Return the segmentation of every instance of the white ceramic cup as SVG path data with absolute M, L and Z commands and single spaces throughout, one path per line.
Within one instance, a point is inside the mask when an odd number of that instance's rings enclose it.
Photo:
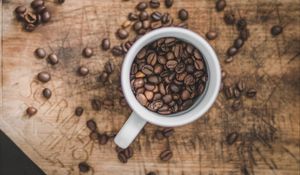
M 122 148 L 127 148 L 132 142 L 147 122 L 157 125 L 167 127 L 173 127 L 187 124 L 201 117 L 213 104 L 218 94 L 221 80 L 221 71 L 218 59 L 214 51 L 207 41 L 197 34 L 189 30 L 175 27 L 169 27 L 167 28 L 157 29 L 143 36 L 134 43 L 128 52 L 123 62 L 121 74 L 121 83 L 123 92 L 127 102 L 133 111 L 117 135 L 114 140 L 117 145 Z M 160 38 L 164 38 L 165 37 L 175 37 L 186 42 L 191 44 L 201 52 L 205 61 L 208 75 L 208 80 L 204 92 L 189 109 L 174 114 L 164 115 L 150 111 L 139 103 L 131 89 L 130 80 L 130 72 L 132 64 L 138 52 L 146 45 Z

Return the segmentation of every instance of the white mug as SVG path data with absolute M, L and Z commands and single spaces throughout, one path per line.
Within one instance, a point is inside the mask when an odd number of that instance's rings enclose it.
M 123 62 L 121 73 L 121 83 L 123 92 L 127 102 L 133 111 L 130 116 L 116 136 L 114 140 L 117 145 L 122 148 L 127 148 L 132 142 L 147 122 L 164 127 L 173 127 L 187 124 L 201 117 L 213 104 L 218 94 L 221 81 L 221 71 L 218 59 L 214 51 L 207 41 L 197 34 L 189 30 L 175 27 L 169 27 L 167 28 L 158 29 L 148 33 L 136 41 L 129 50 Z M 191 44 L 202 53 L 207 68 L 208 80 L 204 92 L 194 103 L 189 109 L 176 113 L 168 115 L 163 115 L 150 111 L 139 103 L 131 89 L 130 76 L 131 67 L 136 55 L 143 47 L 160 38 L 164 38 L 165 37 L 174 37 Z

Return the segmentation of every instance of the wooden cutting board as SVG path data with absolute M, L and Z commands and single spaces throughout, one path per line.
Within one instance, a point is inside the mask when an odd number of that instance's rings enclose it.
M 0 128 L 38 165 L 48 174 L 79 174 L 77 164 L 85 160 L 92 166 L 94 174 L 109 175 L 143 175 L 152 170 L 162 175 L 207 174 L 211 175 L 242 174 L 274 174 L 278 175 L 299 174 L 300 158 L 299 147 L 300 143 L 299 128 L 299 103 L 300 75 L 299 71 L 300 31 L 300 4 L 299 0 L 229 1 L 226 11 L 233 11 L 237 17 L 246 17 L 251 36 L 232 63 L 225 64 L 226 51 L 238 34 L 235 27 L 225 25 L 223 19 L 224 12 L 217 13 L 214 8 L 215 4 L 214 0 L 176 0 L 172 9 L 159 8 L 164 12 L 168 12 L 175 18 L 180 8 L 186 8 L 191 16 L 188 22 L 189 28 L 203 36 L 209 29 L 219 31 L 219 37 L 210 43 L 215 48 L 223 68 L 228 74 L 227 83 L 235 84 L 240 78 L 250 87 L 255 87 L 259 91 L 254 99 L 242 98 L 243 108 L 235 113 L 230 109 L 232 100 L 226 100 L 223 93 L 220 94 L 213 108 L 204 116 L 192 124 L 176 128 L 175 134 L 168 139 L 160 141 L 153 138 L 153 133 L 157 127 L 149 124 L 145 128 L 145 132 L 138 137 L 133 144 L 134 156 L 127 164 L 120 163 L 115 152 L 115 144 L 111 141 L 105 145 L 99 145 L 90 141 L 85 123 L 91 117 L 97 122 L 100 132 L 117 132 L 130 114 L 130 109 L 119 105 L 120 96 L 118 92 L 120 66 L 123 58 L 113 57 L 110 52 L 103 52 L 99 47 L 102 38 L 109 37 L 114 45 L 120 43 L 115 36 L 115 32 L 125 20 L 128 13 L 133 11 L 138 1 L 132 0 L 127 2 L 120 0 L 88 0 L 82 1 L 68 0 L 62 5 L 57 5 L 51 0 L 46 3 L 53 15 L 52 22 L 37 28 L 33 33 L 24 32 L 20 24 L 14 19 L 13 10 L 17 5 L 30 4 L 30 0 L 4 0 L 1 9 L 1 47 L 1 109 Z M 32 52 L 38 47 L 43 47 L 49 52 L 56 52 L 60 58 L 60 63 L 54 67 L 47 64 L 45 59 L 36 59 Z M 111 59 L 117 68 L 106 86 L 96 82 L 96 77 L 102 72 L 104 63 Z M 90 100 L 95 97 L 114 100 L 114 106 L 103 109 L 98 112 L 91 110 Z M 38 82 L 35 77 L 41 70 L 48 70 L 52 75 L 52 80 L 45 84 Z M 174 156 L 169 162 L 161 162 L 158 157 L 161 151 L 168 147 L 173 150 Z M 87 65 L 90 69 L 90 74 L 84 78 L 76 76 L 76 70 L 79 65 Z M 285 27 L 283 33 L 276 37 L 271 37 L 270 28 L 279 23 Z M 87 46 L 94 48 L 96 55 L 89 59 L 82 58 L 81 51 Z M 225 141 L 227 135 L 232 132 L 239 132 L 238 140 L 232 145 L 228 145 Z M 40 96 L 44 86 L 53 89 L 53 96 L 49 101 Z M 38 113 L 30 119 L 23 112 L 31 105 L 38 109 Z M 84 116 L 78 117 L 73 116 L 75 107 L 80 105 L 85 108 Z

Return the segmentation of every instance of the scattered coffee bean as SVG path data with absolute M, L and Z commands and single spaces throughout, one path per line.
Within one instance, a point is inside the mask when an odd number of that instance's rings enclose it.
M 159 8 L 160 4 L 159 0 L 150 0 L 149 4 L 151 8 Z
M 238 85 L 236 85 L 238 90 L 241 92 L 243 92 L 245 88 L 245 83 L 241 80 L 236 84 Z
M 33 2 L 32 0 L 31 6 L 34 10 L 35 9 L 40 6 L 44 6 L 44 4 L 45 4 L 43 0 L 34 0 Z
M 131 158 L 132 157 L 134 152 L 133 151 L 133 150 L 130 146 L 128 147 L 124 150 L 123 151 L 127 159 Z
M 241 96 L 241 92 L 236 88 L 235 89 L 234 87 L 233 92 L 235 98 L 239 98 Z
M 206 38 L 209 40 L 213 40 L 217 38 L 218 37 L 218 33 L 214 31 L 210 31 L 206 33 Z
M 128 33 L 125 29 L 118 29 L 117 32 L 117 36 L 121 39 L 126 39 L 127 38 L 129 34 Z
M 33 24 L 25 24 L 24 26 L 24 30 L 28 32 L 31 32 L 35 30 L 36 26 Z
M 18 14 L 25 14 L 26 10 L 27 11 L 26 7 L 22 6 L 18 6 L 17 8 L 16 6 L 15 13 Z
M 156 173 L 151 171 L 152 172 L 149 172 L 145 175 L 158 175 Z
M 103 71 L 99 77 L 99 81 L 103 83 L 105 83 L 108 79 L 108 75 L 109 77 L 108 73 L 104 71 L 104 73 Z
M 104 38 L 101 43 L 101 45 L 102 49 L 106 51 L 106 50 L 110 49 L 110 40 L 108 38 Z
M 123 50 L 121 46 L 114 46 L 112 49 L 112 54 L 115 56 L 120 56 L 124 54 Z
M 173 154 L 171 150 L 167 149 L 167 150 L 162 151 L 160 155 L 161 156 L 159 156 L 162 161 L 169 161 L 173 156 Z
M 80 66 L 78 69 L 78 71 L 79 75 L 84 76 L 88 75 L 89 73 L 89 69 L 88 68 L 84 66 Z
M 236 132 L 233 132 L 229 134 L 226 136 L 226 141 L 228 145 L 230 145 L 234 144 L 237 140 L 239 136 L 240 135 Z
M 97 99 L 92 99 L 91 102 L 92 109 L 96 111 L 100 111 L 101 109 L 101 101 Z
M 48 99 L 52 96 L 52 92 L 49 88 L 45 88 L 42 92 L 43 96 Z
M 119 158 L 120 162 L 124 163 L 128 163 L 126 162 L 128 161 L 124 152 L 122 151 L 118 153 L 118 160 Z
M 237 23 L 237 29 L 240 31 L 246 29 L 247 25 L 247 23 L 246 19 L 242 18 L 238 20 Z
M 37 109 L 36 108 L 31 106 L 30 108 L 29 106 L 26 110 L 26 112 L 28 116 L 32 116 L 36 114 L 37 113 Z
M 232 104 L 232 109 L 235 111 L 237 111 L 241 108 L 242 104 L 241 100 L 234 100 Z
M 227 25 L 231 25 L 235 24 L 236 20 L 235 19 L 235 15 L 231 12 L 227 12 L 229 13 L 225 13 L 224 16 L 224 20 Z
M 47 59 L 48 63 L 51 63 L 49 64 L 54 65 L 58 63 L 59 61 L 57 55 L 53 53 L 52 53 L 48 55 Z
M 109 74 L 111 74 L 114 70 L 114 66 L 112 62 L 110 61 L 109 61 L 105 63 L 105 71 Z
M 104 145 L 108 142 L 109 138 L 108 138 L 107 134 L 103 133 L 105 134 L 98 134 L 99 144 Z
M 88 47 L 87 47 L 83 49 L 82 54 L 84 57 L 89 58 L 93 55 L 93 49 Z
M 235 39 L 234 43 L 234 47 L 237 49 L 241 48 L 243 46 L 244 42 L 244 40 L 240 38 L 236 38 L 238 39 Z
M 90 170 L 90 166 L 85 162 L 80 162 L 78 166 L 79 167 L 79 171 L 85 173 L 89 171 Z
M 41 18 L 42 22 L 46 23 L 50 21 L 51 17 L 51 15 L 49 11 L 43 11 L 45 12 L 41 13 Z
M 144 11 L 148 6 L 149 5 L 145 2 L 141 2 L 137 4 L 136 9 L 140 11 Z
M 226 6 L 226 1 L 224 0 L 218 0 L 216 3 L 216 10 L 219 12 L 224 10 Z
M 184 10 L 186 9 L 181 9 L 180 11 L 179 9 L 178 15 L 179 19 L 183 21 L 187 20 L 189 16 L 188 11 Z
M 128 20 L 133 21 L 137 20 L 139 18 L 137 14 L 136 13 L 132 13 L 132 12 L 128 14 Z
M 234 47 L 230 47 L 227 51 L 227 55 L 230 57 L 234 56 L 236 53 L 237 55 L 238 49 Z
M 46 52 L 43 48 L 37 48 L 35 51 L 35 55 L 39 58 L 44 58 L 45 57 L 47 53 Z
M 169 137 L 173 135 L 175 131 L 173 128 L 164 128 L 162 132 L 164 133 L 162 134 L 166 137 Z
M 247 91 L 246 96 L 250 98 L 251 98 L 255 97 L 257 92 L 256 89 L 252 88 L 251 88 Z
M 168 8 L 172 7 L 173 3 L 173 0 L 165 0 L 165 6 Z
M 225 90 L 225 95 L 227 99 L 228 99 L 232 98 L 234 94 L 233 95 L 234 91 L 233 93 L 233 88 L 231 87 L 226 87 Z
M 141 21 L 143 21 L 148 19 L 149 17 L 148 13 L 145 11 L 141 11 L 139 15 L 140 22 Z
M 247 29 L 243 29 L 245 30 L 241 30 L 239 36 L 241 39 L 245 41 L 249 38 L 250 34 L 249 30 Z
M 131 26 L 132 22 L 128 20 L 127 20 L 123 22 L 122 27 L 122 28 L 126 28 L 130 26 Z
M 83 107 L 79 106 L 75 108 L 75 115 L 77 116 L 81 116 L 82 115 L 84 111 Z
M 156 130 L 154 134 L 155 138 L 159 140 L 162 140 L 164 137 L 163 132 L 160 130 Z
M 91 119 L 87 121 L 86 124 L 88 128 L 92 131 L 96 131 L 97 130 L 97 126 L 96 122 L 92 119 Z
M 44 83 L 45 83 L 51 80 L 51 76 L 48 72 L 42 71 L 44 72 L 40 72 L 37 76 L 38 80 Z
M 40 6 L 36 8 L 35 11 L 37 14 L 41 14 L 46 11 L 47 11 L 47 8 L 44 6 Z
M 161 20 L 162 14 L 160 12 L 156 11 L 155 11 L 151 14 L 151 18 L 153 21 L 157 21 Z
M 33 24 L 37 22 L 37 15 L 31 12 L 27 12 L 29 13 L 25 13 L 24 17 L 24 21 L 28 24 Z
M 271 34 L 274 36 L 276 36 L 282 33 L 283 29 L 283 27 L 279 25 L 274 25 L 271 29 Z

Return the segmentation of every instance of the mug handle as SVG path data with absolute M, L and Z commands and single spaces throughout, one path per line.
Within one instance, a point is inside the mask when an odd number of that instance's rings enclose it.
M 128 119 L 122 127 L 121 129 L 116 136 L 114 140 L 115 143 L 120 147 L 124 149 L 128 147 L 133 141 L 142 129 L 147 122 L 139 116 L 134 112 L 132 112 Z

